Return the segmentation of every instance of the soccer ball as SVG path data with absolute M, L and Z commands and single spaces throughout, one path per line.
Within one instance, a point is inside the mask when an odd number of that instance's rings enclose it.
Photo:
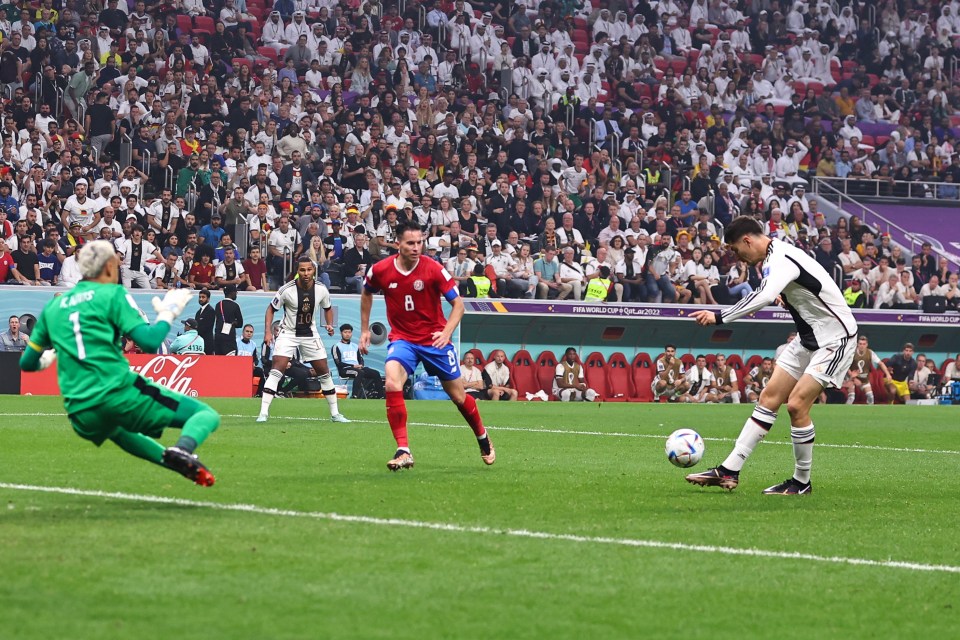
M 691 429 L 680 429 L 673 432 L 666 440 L 665 451 L 668 460 L 677 467 L 686 468 L 696 465 L 701 459 L 704 453 L 705 447 L 704 441 L 698 433 Z

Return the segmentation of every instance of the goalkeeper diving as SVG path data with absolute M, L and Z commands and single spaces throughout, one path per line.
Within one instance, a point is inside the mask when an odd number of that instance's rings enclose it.
M 155 352 L 166 337 L 174 320 L 183 312 L 191 297 L 190 289 L 171 289 L 163 299 L 152 298 L 157 317 L 153 326 L 146 322 L 131 295 L 118 282 L 120 262 L 112 245 L 104 240 L 85 244 L 78 252 L 77 263 L 83 279 L 70 291 L 50 301 L 39 316 L 21 361 L 22 371 L 39 371 L 58 361 L 58 379 L 68 417 L 77 434 L 99 446 L 108 439 L 127 452 L 176 472 L 202 486 L 212 486 L 215 478 L 193 453 L 220 424 L 220 416 L 206 404 L 159 386 L 131 370 L 120 346 L 121 336 L 126 335 L 146 352 Z M 174 447 L 165 447 L 156 440 L 166 427 L 181 428 L 181 434 Z

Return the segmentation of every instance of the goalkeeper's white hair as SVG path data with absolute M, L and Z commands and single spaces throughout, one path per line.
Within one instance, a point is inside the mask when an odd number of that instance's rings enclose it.
M 100 276 L 106 264 L 117 253 L 114 247 L 110 242 L 103 240 L 96 240 L 83 245 L 77 260 L 78 267 L 82 275 L 86 279 L 94 279 Z

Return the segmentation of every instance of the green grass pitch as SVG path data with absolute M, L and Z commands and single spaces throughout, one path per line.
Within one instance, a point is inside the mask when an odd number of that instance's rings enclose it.
M 341 406 L 354 425 L 331 424 L 323 400 L 277 400 L 270 423 L 255 425 L 259 400 L 213 400 L 225 419 L 199 453 L 217 476 L 217 486 L 204 490 L 172 473 L 126 455 L 108 442 L 99 450 L 74 435 L 56 398 L 0 399 L 0 639 L 198 638 L 211 639 L 349 638 L 957 638 L 960 613 L 960 513 L 957 486 L 960 412 L 950 407 L 814 407 L 819 446 L 814 450 L 814 495 L 800 498 L 761 497 L 760 490 L 791 475 L 793 462 L 786 411 L 747 465 L 740 487 L 732 493 L 693 487 L 664 459 L 663 438 L 676 427 L 695 427 L 706 439 L 707 453 L 699 469 L 723 460 L 751 406 L 484 403 L 480 406 L 499 455 L 495 466 L 484 467 L 471 433 L 453 406 L 444 402 L 408 402 L 416 469 L 394 474 L 384 468 L 394 449 L 382 402 L 344 401 Z M 54 493 L 26 487 L 59 487 Z

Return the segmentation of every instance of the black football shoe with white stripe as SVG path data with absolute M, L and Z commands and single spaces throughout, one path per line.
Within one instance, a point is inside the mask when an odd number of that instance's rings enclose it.
M 731 491 L 737 487 L 739 482 L 739 472 L 734 471 L 724 468 L 722 465 L 699 473 L 690 474 L 686 476 L 686 480 L 691 483 L 702 486 L 717 486 Z
M 812 483 L 802 483 L 792 477 L 783 482 L 765 489 L 762 493 L 765 495 L 807 495 L 812 494 Z

